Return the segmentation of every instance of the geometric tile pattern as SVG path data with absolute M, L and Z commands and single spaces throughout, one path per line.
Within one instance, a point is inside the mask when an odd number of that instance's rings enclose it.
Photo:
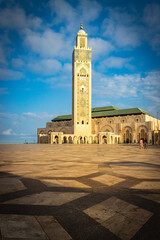
M 78 188 L 90 188 L 89 186 L 79 182 L 75 180 L 61 180 L 51 179 L 47 179 L 44 181 L 45 180 L 41 181 L 48 187 L 68 187 L 75 188 L 73 187 Z
M 0 154 L 1 158 L 0 173 L 0 239 L 7 240 L 22 240 L 26 239 L 35 240 L 41 239 L 56 240 L 100 240 L 106 239 L 113 240 L 141 240 L 155 240 L 159 239 L 160 233 L 159 223 L 160 219 L 159 205 L 160 201 L 159 187 L 160 177 L 160 167 L 159 160 L 160 148 L 153 146 L 149 146 L 147 150 L 140 150 L 137 146 L 111 145 L 44 145 L 18 144 L 14 145 L 0 144 Z
M 155 194 L 157 193 L 153 194 L 148 193 L 146 194 L 138 194 L 136 195 L 147 199 L 148 199 L 152 201 L 154 201 L 158 203 L 160 203 L 160 194 Z
M 106 185 L 111 186 L 115 184 L 119 183 L 125 180 L 125 179 L 113 176 L 106 174 L 96 177 L 92 178 L 94 180 Z
M 155 181 L 157 182 L 146 181 L 144 181 L 142 182 L 131 187 L 131 188 L 136 189 L 159 189 L 160 191 L 160 180 L 159 182 Z
M 42 192 L 38 194 L 28 195 L 20 198 L 16 198 L 13 200 L 9 200 L 11 201 L 4 202 L 4 204 L 16 204 L 33 205 L 40 205 L 55 206 L 59 206 L 66 203 L 74 200 L 87 195 L 89 194 L 87 193 L 80 192 L 82 193 L 76 192 L 57 192 L 59 193 L 53 192 Z
M 154 214 L 150 212 L 136 206 L 128 203 L 115 197 L 112 197 L 108 199 L 85 210 L 83 211 L 87 214 L 112 232 L 118 237 L 124 240 L 128 240 L 133 237 L 136 233 L 148 220 L 148 219 Z
M 11 178 L 13 179 L 9 178 L 5 177 L 6 178 L 1 178 L 0 181 L 0 194 L 6 194 L 4 193 L 14 192 L 26 189 L 26 188 L 21 181 L 17 178 Z
M 31 240 L 31 239 L 38 240 L 46 240 L 51 239 L 58 240 L 62 239 L 67 240 L 71 240 L 72 238 L 71 237 L 53 217 L 49 216 L 41 216 L 35 217 L 31 216 L 19 215 L 6 215 L 1 214 L 0 217 L 0 224 L 2 239 L 17 239 L 21 238 Z

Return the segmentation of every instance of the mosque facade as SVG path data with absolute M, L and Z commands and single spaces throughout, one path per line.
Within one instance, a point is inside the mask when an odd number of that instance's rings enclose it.
M 101 144 L 136 143 L 137 143 L 142 139 L 149 143 L 160 144 L 160 121 L 145 111 L 139 108 L 120 109 L 113 106 L 91 108 L 91 83 L 92 73 L 91 69 L 92 57 L 92 49 L 87 46 L 87 35 L 81 23 L 81 27 L 77 34 L 76 41 L 76 45 L 74 48 L 72 56 L 72 115 L 66 115 L 58 116 L 51 121 L 46 123 L 46 128 L 37 128 L 37 143 L 62 144 L 66 143 L 81 144 L 92 144 L 94 143 Z

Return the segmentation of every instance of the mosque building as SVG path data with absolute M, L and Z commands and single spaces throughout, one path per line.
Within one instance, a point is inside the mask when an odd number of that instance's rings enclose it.
M 77 34 L 76 41 L 76 45 L 74 48 L 72 58 L 72 115 L 66 115 L 58 116 L 51 121 L 46 123 L 46 128 L 38 128 L 37 133 L 37 143 L 47 143 L 54 144 L 52 143 L 60 144 L 67 143 L 80 144 L 82 143 L 87 144 L 91 144 L 95 143 L 100 144 L 133 143 L 138 143 L 142 139 L 147 142 L 150 143 L 160 144 L 160 121 L 145 111 L 139 108 L 120 109 L 113 106 L 91 108 L 91 72 L 92 49 L 87 46 L 87 35 L 81 23 L 81 27 Z

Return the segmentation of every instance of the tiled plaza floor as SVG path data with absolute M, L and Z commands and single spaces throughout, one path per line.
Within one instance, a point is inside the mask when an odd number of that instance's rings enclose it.
M 160 240 L 160 147 L 150 146 L 146 149 L 139 149 L 138 146 L 128 145 L 53 145 L 19 144 L 0 144 L 0 240 L 91 240 Z

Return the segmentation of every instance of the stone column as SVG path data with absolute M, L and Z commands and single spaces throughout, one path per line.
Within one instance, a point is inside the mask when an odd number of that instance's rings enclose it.
M 102 144 L 102 135 L 99 134 L 98 138 L 99 140 L 99 144 Z
M 138 143 L 137 135 L 136 131 L 133 131 L 133 136 L 131 137 L 133 137 L 132 141 L 133 143 Z M 134 141 L 135 141 L 136 142 L 134 142 Z

